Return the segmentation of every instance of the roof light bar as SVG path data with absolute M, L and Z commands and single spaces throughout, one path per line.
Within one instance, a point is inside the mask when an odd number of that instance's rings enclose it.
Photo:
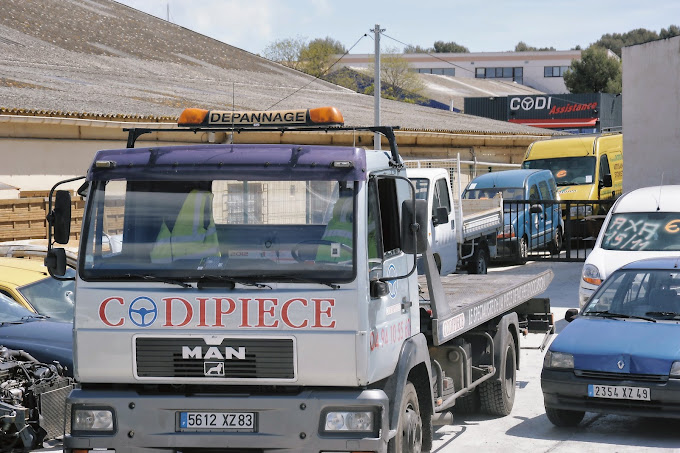
M 300 110 L 266 111 L 210 111 L 202 109 L 188 108 L 183 111 L 178 121 L 178 126 L 191 127 L 213 127 L 248 126 L 252 127 L 263 126 L 316 126 L 333 125 L 340 126 L 344 124 L 344 118 L 336 107 L 321 107 L 312 109 Z

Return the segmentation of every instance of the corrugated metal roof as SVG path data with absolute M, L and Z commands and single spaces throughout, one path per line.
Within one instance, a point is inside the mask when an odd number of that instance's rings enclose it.
M 0 0 L 0 98 L 0 114 L 59 116 L 72 118 L 159 121 L 174 121 L 184 108 L 230 109 L 253 110 L 304 108 L 332 105 L 343 111 L 347 126 L 373 125 L 373 98 L 314 78 L 229 45 L 109 0 Z M 551 135 L 550 131 L 383 99 L 381 112 L 382 124 L 418 130 L 484 134 Z

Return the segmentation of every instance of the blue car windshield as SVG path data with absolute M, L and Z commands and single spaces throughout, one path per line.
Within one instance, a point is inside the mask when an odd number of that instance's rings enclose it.
M 593 295 L 583 311 L 583 316 L 632 317 L 645 317 L 656 320 L 680 318 L 680 272 L 673 270 L 643 269 L 639 270 L 620 270 L 611 275 Z
M 680 213 L 674 212 L 631 212 L 613 214 L 605 230 L 602 241 L 602 248 L 608 250 L 636 251 L 640 250 L 649 251 L 680 251 Z
M 472 188 L 472 184 L 464 193 L 463 198 L 468 199 L 489 199 L 494 197 L 497 193 L 501 192 L 504 200 L 520 200 L 525 199 L 525 194 L 523 188 Z

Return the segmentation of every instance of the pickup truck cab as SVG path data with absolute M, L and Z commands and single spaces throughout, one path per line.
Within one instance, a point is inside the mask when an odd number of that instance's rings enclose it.
M 465 269 L 472 274 L 486 274 L 490 258 L 495 257 L 497 253 L 496 238 L 502 227 L 502 197 L 498 196 L 492 199 L 482 200 L 464 200 L 454 197 L 448 170 L 443 168 L 407 168 L 407 176 L 414 183 L 417 199 L 425 200 L 431 215 L 428 227 L 428 241 L 441 275 L 447 275 L 461 269 Z M 422 264 L 418 270 L 422 275 Z
M 473 179 L 468 185 L 463 194 L 463 199 L 480 199 L 492 197 L 501 192 L 504 200 L 504 227 L 498 238 L 499 257 L 513 256 L 517 262 L 525 262 L 529 251 L 547 249 L 555 255 L 561 250 L 564 227 L 559 205 L 555 181 L 551 172 L 547 170 L 529 170 L 519 169 L 483 174 Z

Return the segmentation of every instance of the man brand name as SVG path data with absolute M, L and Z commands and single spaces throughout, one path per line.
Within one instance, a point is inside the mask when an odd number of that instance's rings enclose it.
M 289 111 L 244 112 L 212 111 L 209 118 L 209 124 L 214 125 L 233 125 L 256 124 L 264 125 L 287 124 L 293 124 L 297 123 L 302 124 L 306 124 L 306 110 L 292 110 Z
M 235 348 L 229 347 L 224 347 L 224 353 L 222 353 L 218 347 L 208 347 L 204 354 L 201 346 L 197 346 L 192 348 L 188 346 L 182 346 L 182 359 L 195 359 L 208 360 L 212 359 L 225 360 L 231 360 L 235 359 L 242 360 L 246 359 L 246 347 L 238 347 L 238 352 Z

